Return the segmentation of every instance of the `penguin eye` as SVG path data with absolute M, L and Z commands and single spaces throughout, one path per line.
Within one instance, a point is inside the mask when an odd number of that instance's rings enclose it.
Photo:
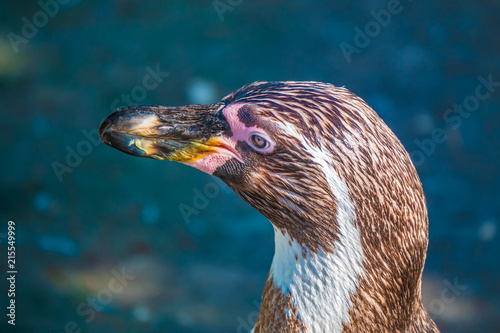
M 250 139 L 251 144 L 256 148 L 260 150 L 268 148 L 270 145 L 269 141 L 261 135 L 259 134 L 254 134 L 251 134 Z

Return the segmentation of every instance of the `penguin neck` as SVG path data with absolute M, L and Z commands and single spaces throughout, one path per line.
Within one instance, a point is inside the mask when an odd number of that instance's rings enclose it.
M 360 232 L 356 226 L 357 219 L 354 201 L 350 197 L 348 185 L 332 165 L 330 156 L 304 140 L 303 143 L 314 158 L 315 165 L 318 165 L 328 186 L 328 194 L 332 195 L 329 207 L 335 207 L 333 212 L 326 211 L 326 207 L 318 214 L 305 214 L 301 215 L 318 220 L 301 221 L 301 225 L 295 227 L 289 231 L 281 226 L 291 225 L 278 221 L 270 220 L 275 227 L 275 253 L 263 295 L 261 310 L 255 329 L 255 333 L 272 331 L 317 333 L 322 332 L 338 333 L 343 331 L 343 327 L 350 319 L 350 311 L 352 307 L 352 297 L 356 292 L 361 280 L 365 274 L 365 255 Z M 306 244 L 314 245 L 308 248 Z
M 401 301 L 408 311 L 408 316 L 404 322 L 372 321 L 378 317 L 373 305 L 367 303 L 361 307 L 365 309 L 364 313 L 353 322 L 352 309 L 360 305 L 352 302 L 363 279 L 368 278 L 362 264 L 362 257 L 356 258 L 356 251 L 352 248 L 352 244 L 341 238 L 333 253 L 325 252 L 321 249 L 314 253 L 291 239 L 287 232 L 275 228 L 275 253 L 263 293 L 261 308 L 257 322 L 252 333 L 275 332 L 297 333 L 301 332 L 316 333 L 324 332 L 337 333 L 349 331 L 366 331 L 395 332 L 399 329 L 408 332 L 439 332 L 435 324 L 423 307 L 420 296 L 420 282 L 418 286 L 418 292 L 412 300 Z M 371 316 L 368 312 L 373 312 Z
M 275 253 L 263 294 L 260 314 L 254 332 L 268 332 L 272 331 L 295 332 L 341 332 L 343 325 L 349 318 L 349 310 L 351 306 L 351 296 L 355 291 L 360 278 L 363 274 L 362 263 L 362 252 L 357 253 L 352 240 L 341 239 L 344 243 L 339 243 L 334 253 L 324 252 L 321 248 L 315 253 L 293 240 L 286 231 L 275 228 Z

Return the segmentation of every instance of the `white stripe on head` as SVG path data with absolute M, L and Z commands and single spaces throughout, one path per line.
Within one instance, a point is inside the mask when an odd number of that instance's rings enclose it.
M 359 232 L 355 225 L 356 218 L 354 205 L 349 196 L 348 187 L 336 171 L 332 164 L 333 158 L 326 152 L 310 143 L 292 126 L 282 128 L 290 135 L 300 140 L 302 144 L 313 157 L 313 161 L 320 166 L 336 200 L 337 210 L 336 216 L 339 229 L 339 241 L 335 243 L 334 253 L 327 253 L 320 249 L 317 254 L 308 252 L 306 258 L 302 257 L 303 251 L 302 246 L 289 237 L 288 233 L 275 228 L 275 253 L 271 269 L 271 274 L 276 286 L 285 294 L 290 294 L 298 311 L 297 315 L 309 333 L 327 332 L 332 333 L 341 332 L 343 324 L 349 322 L 349 311 L 352 305 L 351 296 L 356 292 L 359 281 L 364 272 L 363 266 L 364 256 Z

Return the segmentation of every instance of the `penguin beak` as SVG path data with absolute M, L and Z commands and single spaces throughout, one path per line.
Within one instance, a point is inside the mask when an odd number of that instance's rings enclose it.
M 221 111 L 226 103 L 207 105 L 196 105 L 177 107 L 149 106 L 134 106 L 123 108 L 113 113 L 102 122 L 99 129 L 100 138 L 106 144 L 125 153 L 136 156 L 162 160 L 176 161 L 192 165 L 197 161 L 222 149 L 226 152 L 232 152 L 235 156 L 240 154 L 233 147 L 227 147 L 227 140 L 224 140 L 224 132 L 230 130 L 229 126 Z

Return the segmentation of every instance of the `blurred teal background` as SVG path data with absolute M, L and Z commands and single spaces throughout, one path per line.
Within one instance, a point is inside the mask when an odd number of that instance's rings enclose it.
M 20 332 L 249 332 L 257 316 L 261 294 L 274 250 L 272 225 L 216 179 L 181 164 L 129 157 L 98 142 L 94 136 L 100 123 L 114 108 L 130 104 L 177 105 L 214 102 L 245 84 L 258 80 L 316 80 L 346 87 L 366 100 L 394 130 L 414 159 L 427 196 L 430 221 L 430 242 L 423 282 L 423 301 L 442 332 L 498 332 L 500 325 L 500 196 L 499 192 L 500 86 L 491 85 L 488 96 L 479 98 L 476 91 L 483 79 L 500 82 L 499 1 L 387 1 L 371 0 L 351 2 L 281 0 L 155 1 L 42 0 L 0 3 L 0 183 L 0 276 L 6 276 L 6 221 L 15 220 L 17 246 L 16 331 Z M 6 279 L 1 278 L 1 331 L 14 331 L 4 315 L 8 304 Z M 218 194 L 193 204 L 197 192 L 208 186 Z M 197 214 L 184 219 L 178 207 L 198 205 Z

